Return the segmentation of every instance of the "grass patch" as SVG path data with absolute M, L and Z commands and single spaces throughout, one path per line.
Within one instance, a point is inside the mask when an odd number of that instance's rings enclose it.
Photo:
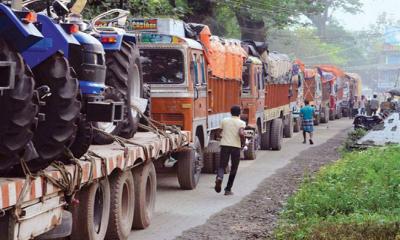
M 357 141 L 367 134 L 367 131 L 363 129 L 354 129 L 353 131 L 349 132 L 347 137 L 345 141 L 344 142 L 342 149 L 345 152 L 349 152 L 354 150 L 355 149 L 355 145 Z
M 281 219 L 275 233 L 277 239 L 375 239 L 393 239 L 400 240 L 400 146 L 390 146 L 383 148 L 374 148 L 359 152 L 345 153 L 341 160 L 322 169 L 315 177 L 305 179 L 298 192 L 288 200 L 286 207 L 281 215 Z

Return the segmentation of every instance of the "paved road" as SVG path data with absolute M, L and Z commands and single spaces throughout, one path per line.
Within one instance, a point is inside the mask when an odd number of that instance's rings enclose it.
M 239 169 L 233 189 L 235 195 L 228 197 L 214 192 L 213 185 L 215 180 L 215 176 L 211 174 L 202 174 L 197 190 L 191 191 L 184 191 L 179 189 L 176 177 L 171 175 L 158 176 L 158 190 L 156 204 L 156 211 L 152 221 L 151 225 L 148 229 L 139 231 L 133 231 L 128 239 L 133 240 L 173 239 L 178 236 L 184 231 L 198 225 L 205 223 L 208 218 L 219 211 L 238 202 L 244 197 L 254 190 L 261 181 L 272 174 L 278 169 L 284 167 L 290 160 L 311 145 L 302 144 L 302 138 L 301 134 L 296 134 L 293 138 L 284 140 L 283 148 L 280 152 L 266 151 L 259 151 L 256 161 L 241 161 Z M 351 122 L 345 118 L 316 127 L 315 146 L 325 142 L 341 131 L 351 126 Z M 227 177 L 223 180 L 225 185 Z

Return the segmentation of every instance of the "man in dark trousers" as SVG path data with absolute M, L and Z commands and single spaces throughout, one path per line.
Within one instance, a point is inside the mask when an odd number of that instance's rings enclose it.
M 309 133 L 310 137 L 309 141 L 311 145 L 314 144 L 312 139 L 313 135 L 314 128 L 313 127 L 314 123 L 313 119 L 315 110 L 314 109 L 313 107 L 309 105 L 309 101 L 307 100 L 304 101 L 305 105 L 300 111 L 300 114 L 303 120 L 302 124 L 303 128 L 303 136 L 304 140 L 303 142 L 305 145 L 306 141 L 306 134 Z
M 220 143 L 221 147 L 220 158 L 220 165 L 218 168 L 216 180 L 215 185 L 215 190 L 217 193 L 221 192 L 221 187 L 224 175 L 224 171 L 228 164 L 230 157 L 231 159 L 231 171 L 229 177 L 228 182 L 225 189 L 225 195 L 233 195 L 231 189 L 236 175 L 240 160 L 240 152 L 245 138 L 244 129 L 246 127 L 246 123 L 240 119 L 241 110 L 239 106 L 233 106 L 231 109 L 231 117 L 223 120 L 221 124 L 222 138 Z

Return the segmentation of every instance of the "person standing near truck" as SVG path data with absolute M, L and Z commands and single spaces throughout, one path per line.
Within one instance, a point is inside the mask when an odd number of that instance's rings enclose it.
M 306 144 L 306 136 L 308 132 L 310 136 L 310 137 L 309 141 L 311 145 L 314 144 L 312 139 L 313 135 L 314 127 L 313 129 L 314 123 L 313 119 L 314 113 L 315 111 L 313 107 L 309 105 L 309 101 L 307 100 L 304 101 L 305 105 L 300 111 L 300 114 L 303 120 L 302 125 L 303 123 L 303 136 L 304 140 L 303 143 Z
M 361 115 L 365 115 L 366 113 L 366 108 L 367 100 L 364 95 L 361 96 L 360 105 L 360 113 Z
M 227 184 L 225 190 L 225 195 L 233 195 L 233 192 L 231 191 L 233 184 L 238 168 L 240 160 L 240 154 L 241 148 L 244 144 L 245 137 L 244 130 L 246 123 L 240 119 L 241 110 L 239 106 L 233 106 L 231 109 L 231 118 L 226 118 L 221 122 L 222 138 L 220 144 L 221 148 L 220 155 L 220 165 L 218 168 L 217 175 L 215 183 L 215 190 L 217 193 L 221 192 L 221 187 L 224 175 L 224 171 L 228 164 L 230 157 L 231 159 L 231 170 Z
M 375 116 L 379 107 L 379 102 L 377 94 L 374 94 L 373 97 L 370 102 L 371 115 L 373 116 L 374 114 Z

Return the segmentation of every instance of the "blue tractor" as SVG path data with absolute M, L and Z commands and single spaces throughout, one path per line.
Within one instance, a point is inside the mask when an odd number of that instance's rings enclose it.
M 0 172 L 5 171 L 19 162 L 27 153 L 32 151 L 32 145 L 33 131 L 37 122 L 37 104 L 40 102 L 37 93 L 32 73 L 30 69 L 25 63 L 20 53 L 24 51 L 42 39 L 43 36 L 34 25 L 36 18 L 36 14 L 29 11 L 14 11 L 8 6 L 0 3 L 0 108 L 3 112 L 0 115 Z

